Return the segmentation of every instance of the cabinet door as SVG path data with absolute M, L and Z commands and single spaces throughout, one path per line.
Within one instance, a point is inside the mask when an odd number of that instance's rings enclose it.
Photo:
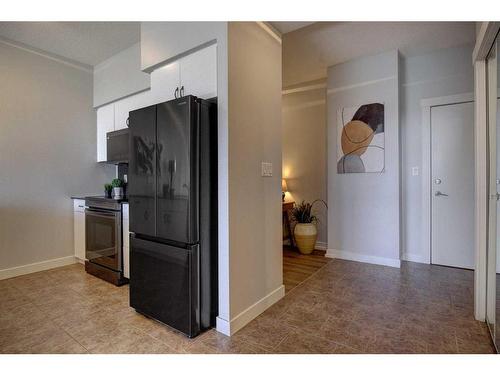
M 114 131 L 114 103 L 113 103 L 97 108 L 97 160 L 98 162 L 107 160 L 107 146 L 106 148 L 107 141 L 106 136 L 107 132 Z
M 75 209 L 74 214 L 74 252 L 75 257 L 82 261 L 85 260 L 85 213 L 81 211 L 76 211 Z
M 118 130 L 122 129 L 127 128 L 127 121 L 129 117 L 129 112 L 138 109 L 148 106 L 152 104 L 151 94 L 150 90 L 146 90 L 146 91 L 135 94 L 117 101 L 115 103 L 114 130 Z
M 127 127 L 127 121 L 131 105 L 131 100 L 132 96 L 116 101 L 115 104 L 114 129 L 115 130 L 119 130 Z
M 184 86 L 183 95 L 193 95 L 205 99 L 211 98 L 217 96 L 217 45 L 212 45 L 187 56 L 180 60 L 180 75 L 181 87 Z
M 177 61 L 154 70 L 151 74 L 151 104 L 155 104 L 171 100 L 175 98 L 176 89 L 180 87 L 180 75 L 179 62 Z

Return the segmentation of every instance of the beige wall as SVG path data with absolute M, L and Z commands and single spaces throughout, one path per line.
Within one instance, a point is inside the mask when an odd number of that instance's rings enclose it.
M 281 221 L 281 176 L 282 154 L 281 97 L 281 45 L 254 22 L 242 23 L 237 22 L 228 24 L 229 140 L 229 214 L 230 314 L 232 319 L 282 286 Z M 261 177 L 261 161 L 273 163 L 273 177 Z
M 114 169 L 96 164 L 96 119 L 92 104 L 92 74 L 48 58 L 0 43 L 0 254 L 0 270 L 73 255 L 73 224 L 71 195 L 82 193 L 92 194 L 100 191 L 105 180 L 113 177 Z
M 289 191 L 284 198 L 288 201 L 300 202 L 303 200 L 311 202 L 317 199 L 327 200 L 327 180 L 326 157 L 327 136 L 326 125 L 326 88 L 291 93 L 283 95 L 283 177 L 286 178 Z M 318 228 L 318 245 L 326 248 L 327 240 L 327 212 L 324 205 L 319 202 L 314 207 L 314 213 L 319 217 Z

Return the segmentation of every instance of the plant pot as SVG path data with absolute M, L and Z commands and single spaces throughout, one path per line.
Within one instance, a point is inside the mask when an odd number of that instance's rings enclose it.
M 112 191 L 110 190 L 105 190 L 105 197 L 108 198 L 112 198 Z
M 123 197 L 123 188 L 121 187 L 113 187 L 113 195 L 114 199 L 122 199 Z
M 299 250 L 303 254 L 311 254 L 315 247 L 317 236 L 317 229 L 315 224 L 311 223 L 297 223 L 294 229 L 294 233 L 295 241 Z

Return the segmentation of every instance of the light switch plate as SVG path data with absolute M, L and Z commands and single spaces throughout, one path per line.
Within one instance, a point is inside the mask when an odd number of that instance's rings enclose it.
M 419 174 L 419 167 L 412 167 L 412 176 L 418 176 Z
M 273 172 L 272 169 L 272 163 L 264 162 L 262 162 L 261 165 L 261 173 L 262 177 L 272 177 Z

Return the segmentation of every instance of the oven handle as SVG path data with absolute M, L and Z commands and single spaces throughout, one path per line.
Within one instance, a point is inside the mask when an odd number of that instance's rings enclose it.
M 112 217 L 116 217 L 121 212 L 115 211 L 103 210 L 91 208 L 86 207 L 85 212 L 85 214 L 89 214 L 93 216 L 105 217 L 107 218 Z

